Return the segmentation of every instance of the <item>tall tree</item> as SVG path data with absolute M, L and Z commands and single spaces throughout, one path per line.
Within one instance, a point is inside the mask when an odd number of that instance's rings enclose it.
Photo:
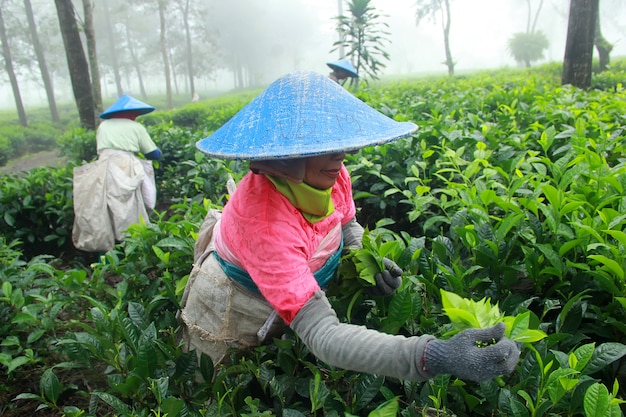
M 125 26 L 126 36 L 128 44 L 128 50 L 130 54 L 133 66 L 137 75 L 137 80 L 139 84 L 140 92 L 141 95 L 144 100 L 148 99 L 144 83 L 143 76 L 143 71 L 142 73 L 140 62 L 137 55 L 136 49 L 131 40 L 130 25 L 127 19 Z
M 73 5 L 71 0 L 55 0 L 59 23 L 65 49 L 67 62 L 73 91 L 79 114 L 81 126 L 90 130 L 95 130 L 96 126 L 93 97 L 89 73 L 89 67 L 84 52 L 78 29 L 78 26 Z
M 120 70 L 118 62 L 116 49 L 115 36 L 111 23 L 109 6 L 109 2 L 102 2 L 103 8 L 103 12 L 105 20 L 107 34 L 106 39 L 107 37 L 111 60 L 117 92 L 118 97 L 122 95 L 123 91 L 121 83 L 121 79 Z
M 593 52 L 595 33 L 595 28 L 599 6 L 599 0 L 570 0 L 570 6 L 568 22 L 568 27 L 561 82 L 564 84 L 569 84 L 584 89 L 589 88 L 591 84 Z
M 164 66 L 165 80 L 166 87 L 167 105 L 169 109 L 173 108 L 173 104 L 171 82 L 171 74 L 167 43 L 166 28 L 166 22 L 165 17 L 167 4 L 166 0 L 158 0 L 160 25 L 160 36 L 162 57 Z
M 336 41 L 333 45 L 332 52 L 343 46 L 347 49 L 346 56 L 352 62 L 361 78 L 379 79 L 378 75 L 386 65 L 382 59 L 389 60 L 389 54 L 385 49 L 386 45 L 390 42 L 388 38 L 389 33 L 386 29 L 389 25 L 381 20 L 382 16 L 377 13 L 375 7 L 371 4 L 371 0 L 349 0 L 347 3 L 349 14 L 337 16 L 337 30 L 343 40 Z M 355 81 L 354 77 L 351 82 Z
M 613 45 L 605 39 L 603 35 L 601 30 L 600 19 L 600 14 L 598 10 L 595 30 L 594 43 L 599 56 L 599 71 L 601 72 L 607 70 L 610 63 L 610 54 L 613 48 Z
M 91 0 L 83 0 L 84 26 L 83 26 L 86 39 L 88 58 L 91 76 L 92 91 L 94 103 L 94 110 L 96 115 L 102 113 L 103 109 L 99 65 L 97 56 L 96 39 L 93 21 L 93 12 L 94 6 Z
M 30 0 L 24 0 L 24 4 L 26 15 L 28 22 L 30 36 L 37 59 L 47 97 L 50 114 L 52 119 L 55 123 L 59 123 L 60 119 L 55 98 L 53 85 L 47 65 L 44 52 L 39 37 Z
M 192 99 L 196 94 L 194 83 L 193 58 L 192 44 L 190 24 L 190 0 L 180 0 L 178 4 L 183 18 L 183 22 L 185 30 L 186 46 L 186 53 L 187 69 L 189 84 L 189 89 Z
M 26 114 L 22 100 L 16 74 L 14 69 L 10 46 L 8 40 L 6 29 L 2 12 L 2 7 L 3 5 L 0 1 L 0 40 L 2 44 L 2 53 L 5 65 L 9 78 L 13 93 L 20 124 L 24 127 L 28 125 Z
M 437 14 L 441 14 L 442 29 L 444 37 L 444 43 L 445 59 L 444 63 L 448 69 L 448 74 L 453 77 L 455 64 L 455 62 L 452 57 L 450 45 L 451 13 L 450 4 L 450 0 L 417 0 L 416 5 L 416 24 L 418 25 L 425 18 L 430 18 L 431 21 L 436 21 Z

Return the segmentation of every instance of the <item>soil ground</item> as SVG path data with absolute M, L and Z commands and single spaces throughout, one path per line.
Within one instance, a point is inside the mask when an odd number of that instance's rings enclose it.
M 11 174 L 23 171 L 28 171 L 34 168 L 47 166 L 48 167 L 62 167 L 65 163 L 65 158 L 58 155 L 57 150 L 52 150 L 50 151 L 44 151 L 33 154 L 26 155 L 15 160 L 11 160 L 6 166 L 0 167 L 0 173 L 5 174 Z

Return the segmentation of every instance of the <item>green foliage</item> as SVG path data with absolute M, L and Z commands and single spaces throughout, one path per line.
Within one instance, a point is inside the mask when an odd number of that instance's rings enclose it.
M 463 298 L 453 293 L 441 289 L 442 308 L 450 320 L 454 329 L 447 334 L 453 334 L 466 329 L 473 328 L 482 328 L 491 327 L 500 322 L 505 323 L 506 327 L 505 336 L 516 342 L 532 343 L 540 340 L 548 336 L 543 331 L 529 328 L 530 318 L 530 310 L 515 316 L 506 316 L 501 314 L 497 305 L 492 306 L 489 299 L 482 299 L 478 301 Z
M 193 248 L 199 227 L 209 207 L 219 208 L 226 200 L 225 180 L 231 175 L 237 181 L 247 170 L 246 164 L 209 159 L 196 151 L 194 144 L 228 118 L 241 101 L 202 112 L 202 102 L 179 114 L 155 112 L 143 120 L 166 156 L 158 163 L 159 208 L 151 214 L 151 225 L 133 225 L 126 240 L 94 262 L 85 262 L 69 249 L 72 221 L 71 168 L 35 170 L 23 176 L 4 176 L 0 190 L 0 279 L 0 353 L 0 394 L 11 400 L 2 411 L 24 416 L 22 407 L 43 408 L 59 415 L 215 416 L 238 415 L 332 416 L 351 415 L 437 415 L 478 416 L 619 415 L 624 398 L 623 367 L 626 349 L 626 283 L 623 134 L 626 105 L 622 62 L 614 61 L 615 71 L 597 77 L 597 88 L 587 91 L 560 86 L 560 65 L 550 65 L 530 70 L 487 72 L 465 77 L 410 80 L 369 85 L 357 92 L 359 98 L 396 120 L 413 120 L 421 127 L 412 137 L 387 145 L 364 149 L 346 158 L 361 223 L 367 226 L 362 249 L 342 258 L 340 279 L 327 291 L 340 320 L 406 336 L 428 333 L 443 337 L 456 328 L 505 321 L 508 336 L 525 344 L 515 373 L 477 385 L 442 375 L 425 382 L 401 381 L 332 368 L 315 358 L 293 333 L 248 351 L 232 352 L 228 362 L 215 368 L 208 357 L 181 349 L 177 312 L 193 260 Z M 369 296 L 366 290 L 385 256 L 393 260 L 404 270 L 402 286 L 390 297 Z M 67 133 L 69 149 L 86 139 L 81 131 Z
M 3 319 L 0 325 L 0 373 L 6 383 L 0 384 L 0 392 L 5 393 L 8 386 L 20 387 L 20 381 L 31 381 L 40 370 L 42 365 L 60 362 L 53 340 L 67 330 L 68 321 L 73 319 L 84 320 L 83 305 L 79 302 L 80 297 L 90 293 L 97 294 L 103 291 L 102 282 L 88 278 L 86 270 L 55 267 L 61 264 L 60 260 L 47 256 L 40 256 L 28 261 L 22 259 L 20 244 L 15 241 L 8 243 L 4 238 L 0 238 L 0 310 Z M 36 399 L 45 403 L 55 404 L 61 393 L 60 385 L 50 368 L 41 375 L 41 394 L 30 397 L 31 393 L 23 393 L 23 398 Z M 69 385 L 67 389 L 74 389 Z
M 25 243 L 24 252 L 29 258 L 39 254 L 59 253 L 70 248 L 72 244 L 71 231 L 74 216 L 72 198 L 72 164 L 62 168 L 37 168 L 30 171 L 24 176 L 12 175 L 5 176 L 0 184 L 0 233 L 9 241 L 18 239 Z
M 0 166 L 5 165 L 8 161 L 29 153 L 34 153 L 53 148 L 57 138 L 63 131 L 65 126 L 57 125 L 47 119 L 50 115 L 44 116 L 37 113 L 33 115 L 29 115 L 29 124 L 25 127 L 21 126 L 17 121 L 7 115 L 0 113 Z
M 81 127 L 66 132 L 57 139 L 57 144 L 60 154 L 64 156 L 69 160 L 78 164 L 84 161 L 89 162 L 97 158 L 96 139 L 96 131 L 89 131 Z

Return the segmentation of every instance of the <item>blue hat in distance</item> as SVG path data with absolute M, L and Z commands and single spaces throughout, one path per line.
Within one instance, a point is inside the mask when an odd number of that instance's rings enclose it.
M 196 147 L 201 151 L 211 156 L 229 159 L 266 160 L 295 158 L 329 153 L 354 151 L 365 147 L 387 143 L 409 135 L 418 128 L 412 122 L 398 122 L 382 114 L 354 96 L 329 78 L 312 72 L 295 72 L 279 78 L 211 135 L 197 142 Z
M 141 115 L 149 113 L 155 110 L 154 107 L 147 104 L 128 95 L 124 94 L 113 104 L 106 110 L 98 116 L 103 119 L 108 119 L 115 113 L 126 111 L 134 111 Z
M 327 63 L 327 64 L 331 69 L 336 70 L 338 69 L 343 70 L 350 74 L 351 77 L 358 77 L 358 74 L 356 68 L 352 65 L 350 61 L 344 59 L 342 60 L 332 61 Z

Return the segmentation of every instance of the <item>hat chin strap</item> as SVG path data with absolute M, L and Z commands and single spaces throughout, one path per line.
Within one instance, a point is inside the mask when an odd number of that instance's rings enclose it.
M 250 170 L 256 174 L 268 175 L 283 178 L 295 183 L 301 183 L 304 179 L 306 164 L 306 158 L 292 158 L 290 159 L 258 160 L 254 160 L 250 162 Z

